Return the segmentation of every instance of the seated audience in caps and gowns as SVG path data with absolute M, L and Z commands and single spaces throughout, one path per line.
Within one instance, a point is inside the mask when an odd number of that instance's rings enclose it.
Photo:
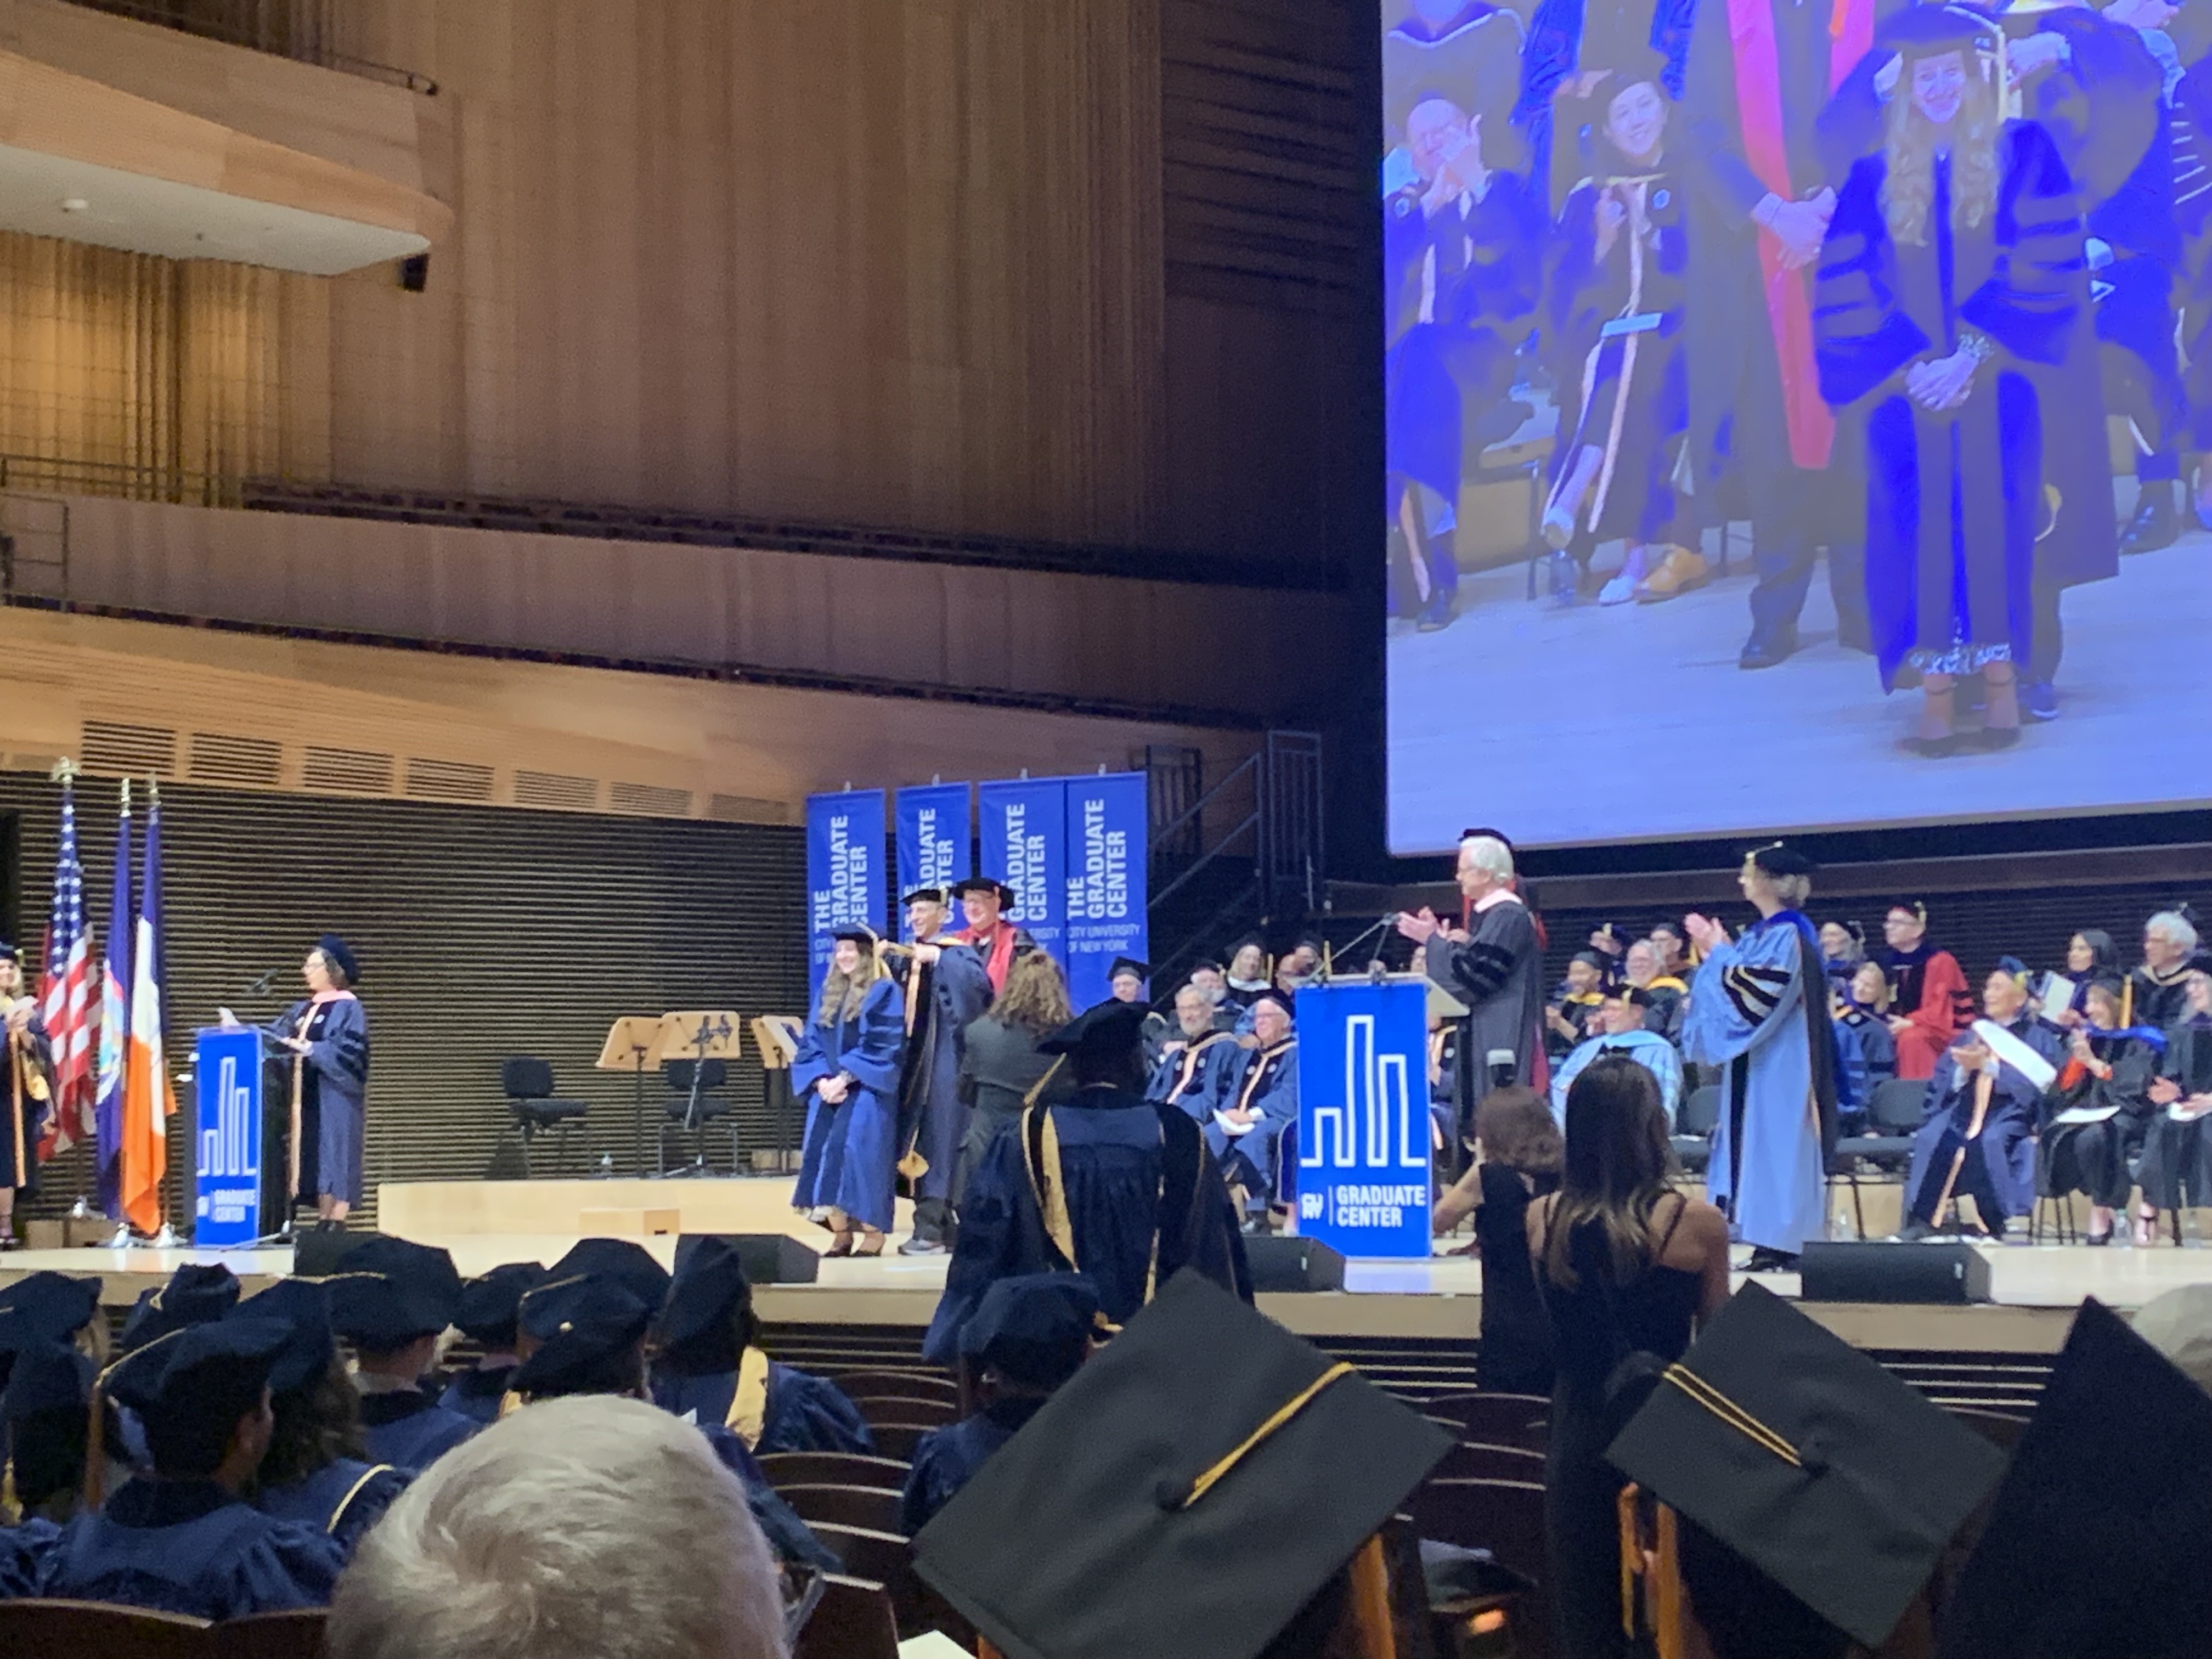
M 1176 1105 L 1198 1121 L 1209 1115 L 1211 1099 L 1217 1085 L 1214 1073 L 1239 1052 L 1231 1033 L 1216 1024 L 1214 1006 L 1205 989 L 1194 982 L 1181 988 L 1176 998 L 1176 1033 L 1164 1041 L 1148 1083 L 1146 1097 L 1156 1103 Z
M 960 1333 L 994 1281 L 1048 1270 L 1080 1272 L 1095 1281 L 1104 1317 L 1121 1324 L 1152 1298 L 1156 1287 L 1187 1265 L 1241 1297 L 1250 1297 L 1250 1277 L 1228 1194 L 1197 1128 L 1184 1111 L 1141 1098 L 1140 1008 L 1109 1000 L 1079 1016 L 1045 1043 L 1047 1052 L 1066 1054 L 1078 1091 L 1066 1105 L 1032 1107 L 995 1142 L 971 1182 L 945 1289 L 924 1343 L 925 1358 L 948 1369 L 957 1362 Z
M 152 1472 L 131 1478 L 98 1511 L 79 1514 L 40 1556 L 35 1593 L 45 1597 L 112 1602 L 216 1620 L 327 1604 L 343 1562 L 339 1547 L 321 1530 L 265 1515 L 244 1500 L 272 1433 L 267 1375 L 289 1331 L 277 1322 L 224 1319 L 185 1328 L 134 1351 L 105 1375 L 105 1389 L 137 1414 L 145 1429 Z
M 58 1342 L 42 1341 L 12 1354 L 7 1388 L 0 1392 L 0 1457 L 3 1455 L 14 1503 L 21 1516 L 15 1542 L 24 1547 L 49 1539 L 83 1509 L 88 1459 L 90 1449 L 89 1409 L 97 1368 L 89 1358 Z M 104 1470 L 94 1489 L 112 1492 L 130 1477 L 130 1468 L 112 1460 L 119 1448 L 112 1405 L 102 1401 Z
M 1840 1072 L 1838 1085 L 1839 1108 L 1857 1115 L 1854 1121 L 1863 1121 L 1876 1087 L 1896 1076 L 1896 1041 L 1887 1023 L 1887 981 L 1878 964 L 1863 962 L 1854 973 L 1840 1008 L 1833 1016 Z
M 2093 982 L 2084 1005 L 2087 1024 L 2075 1030 L 2055 1087 L 2045 1099 L 2039 1151 L 2039 1188 L 2053 1196 L 2078 1192 L 2088 1196 L 2092 1211 L 2083 1242 L 2094 1246 L 2110 1243 L 2116 1211 L 2127 1204 L 2154 1112 L 2149 1090 L 2161 1064 L 2165 1034 L 2145 1028 L 2117 1029 L 2124 994 L 2116 980 Z M 2148 1243 L 2149 1226 L 2139 1217 L 2136 1236 Z
M 1625 984 L 1603 993 L 1595 1014 L 1595 1029 L 1564 1059 L 1552 1079 L 1551 1095 L 1554 1113 L 1564 1121 L 1565 1098 L 1575 1076 L 1601 1054 L 1622 1054 L 1650 1070 L 1660 1085 L 1662 1104 L 1670 1125 L 1674 1121 L 1682 1093 L 1683 1077 L 1680 1056 L 1673 1043 L 1644 1026 L 1648 994 Z
M 902 1496 L 901 1529 L 910 1539 L 1040 1410 L 1055 1390 L 1074 1376 L 1089 1354 L 1097 1310 L 1097 1288 L 1080 1273 L 1049 1273 L 997 1280 L 987 1292 L 960 1335 L 960 1362 L 976 1408 L 957 1423 L 925 1434 L 917 1445 Z
M 222 1317 L 238 1300 L 242 1286 L 228 1266 L 187 1264 L 177 1268 L 164 1285 L 141 1293 L 125 1322 L 117 1344 L 119 1353 L 127 1354 L 173 1333 Z M 143 1426 L 127 1402 L 115 1400 L 115 1418 L 122 1436 L 122 1453 L 135 1468 L 148 1468 Z
M 326 1284 L 332 1329 L 355 1345 L 361 1414 L 370 1461 L 418 1471 L 476 1431 L 477 1421 L 441 1405 L 425 1380 L 434 1363 L 437 1343 L 458 1311 L 462 1283 L 447 1250 L 377 1235 L 347 1250 Z
M 2189 975 L 2183 1017 L 2166 1030 L 2164 1060 L 2148 1094 L 2155 1113 L 2148 1127 L 2138 1178 L 2146 1203 L 2163 1211 L 2212 1205 L 2212 1133 L 2208 1133 L 2207 1116 L 2212 1116 L 2212 975 L 2200 970 Z
M 2123 1005 L 2124 1024 L 2164 1030 L 2181 1018 L 2186 1005 L 2188 975 L 2194 965 L 2212 968 L 2212 963 L 2198 962 L 2199 937 L 2193 921 L 2185 907 L 2154 915 L 2144 926 L 2143 963 L 2129 975 Z
M 1952 953 L 1929 945 L 1925 938 L 1928 923 L 1926 906 L 1915 902 L 1893 905 L 1884 920 L 1886 948 L 1876 955 L 1888 979 L 1893 1007 L 1888 1024 L 1897 1047 L 1897 1077 L 1918 1080 L 1931 1077 L 1937 1061 L 1958 1032 L 1972 1022 L 1972 1004 L 1965 973 Z
M 658 1325 L 659 1356 L 652 1369 L 651 1390 L 654 1402 L 677 1415 L 726 1426 L 757 1456 L 799 1450 L 872 1455 L 875 1450 L 868 1425 L 836 1383 L 772 1360 L 763 1349 L 750 1285 L 735 1247 L 711 1235 L 690 1243 L 680 1261 Z
M 526 1352 L 514 1376 L 515 1410 L 538 1401 L 585 1395 L 608 1395 L 649 1401 L 644 1346 L 653 1320 L 652 1310 L 621 1281 L 609 1275 L 587 1274 L 550 1281 L 523 1299 L 520 1326 Z M 775 1492 L 738 1433 L 720 1422 L 694 1421 L 719 1460 L 743 1485 L 751 1512 L 780 1559 L 828 1571 L 839 1571 L 839 1563 Z
M 464 1285 L 454 1322 L 457 1328 L 481 1351 L 476 1365 L 450 1374 L 438 1403 L 483 1425 L 495 1421 L 518 1361 L 516 1322 L 521 1296 L 550 1279 L 548 1270 L 535 1261 L 501 1264 Z
M 1271 989 L 1255 1000 L 1251 1008 L 1254 1048 L 1232 1049 L 1214 1073 L 1214 1088 L 1200 1128 L 1206 1145 L 1234 1197 L 1241 1194 L 1247 1213 L 1263 1214 L 1284 1186 L 1283 1150 L 1297 1119 L 1297 1042 L 1293 1025 L 1290 995 Z
M 410 1473 L 367 1460 L 357 1395 L 346 1372 L 331 1330 L 325 1288 L 318 1280 L 285 1279 L 239 1304 L 226 1319 L 263 1319 L 285 1327 L 287 1341 L 273 1358 L 269 1381 L 273 1415 L 272 1436 L 250 1494 L 258 1509 L 272 1516 L 319 1528 L 349 1558 L 355 1545 L 409 1483 Z

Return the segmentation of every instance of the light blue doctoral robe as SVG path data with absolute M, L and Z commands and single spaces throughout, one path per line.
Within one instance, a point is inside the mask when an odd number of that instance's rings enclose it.
M 1740 939 L 1717 948 L 1698 969 L 1691 989 L 1682 1045 L 1686 1058 L 1723 1069 L 1721 1109 L 1707 1179 L 1708 1196 L 1730 1216 L 1735 1238 L 1792 1255 L 1824 1237 L 1825 1149 L 1833 1133 L 1837 1062 L 1817 941 L 1808 921 L 1792 910 L 1753 922 Z
M 793 1095 L 809 1103 L 801 1166 L 793 1201 L 800 1209 L 824 1206 L 839 1209 L 864 1226 L 888 1232 L 893 1224 L 893 1199 L 897 1154 L 897 1096 L 904 1038 L 902 1000 L 898 984 L 887 977 L 871 983 L 854 1017 L 824 1026 L 811 1019 L 805 1026 L 789 1074 Z M 817 1085 L 842 1071 L 856 1079 L 841 1103 L 828 1106 L 817 1093 Z
M 1594 1060 L 1607 1052 L 1625 1054 L 1650 1071 L 1659 1084 L 1662 1105 L 1671 1130 L 1675 1120 L 1682 1090 L 1682 1061 L 1673 1043 L 1661 1035 L 1647 1030 L 1634 1030 L 1619 1036 L 1600 1035 L 1582 1042 L 1562 1062 L 1549 1085 L 1553 1115 L 1564 1125 L 1567 1097 L 1574 1079 Z

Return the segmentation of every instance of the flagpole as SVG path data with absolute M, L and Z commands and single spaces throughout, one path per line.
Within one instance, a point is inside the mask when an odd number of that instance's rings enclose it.
M 172 1098 L 170 1081 L 161 1070 L 167 1066 L 166 1022 L 161 1005 L 166 988 L 160 974 L 161 916 L 154 914 L 149 917 L 156 959 L 149 971 L 153 975 L 156 1031 L 164 1038 L 161 1052 L 154 1063 L 151 1087 L 151 1109 L 159 1122 L 167 1116 Z M 165 1152 L 161 1176 L 157 1184 L 157 1200 L 161 1206 L 162 1224 L 153 1242 L 157 1248 L 170 1248 L 179 1243 L 169 1218 L 170 1166 L 172 1160 Z M 160 793 L 157 776 L 148 774 L 149 818 L 146 843 L 149 872 L 159 845 Z M 150 882 L 142 884 L 141 910 L 147 909 Z

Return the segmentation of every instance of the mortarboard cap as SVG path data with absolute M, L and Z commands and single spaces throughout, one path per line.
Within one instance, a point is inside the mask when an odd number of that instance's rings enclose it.
M 1109 967 L 1109 981 L 1127 975 L 1140 981 L 1148 980 L 1152 971 L 1149 964 L 1126 956 L 1121 956 L 1115 958 Z
M 1733 1297 L 1613 1443 L 1607 1455 L 1617 1468 L 1855 1640 L 1879 1648 L 1934 1569 L 1943 1549 L 1996 1481 L 2003 1462 L 1996 1449 L 1882 1367 L 1772 1293 L 1750 1283 Z
M 954 898 L 963 897 L 972 892 L 991 893 L 996 896 L 1002 909 L 1012 909 L 1017 902 L 1017 896 L 1013 890 L 1004 884 L 989 878 L 978 875 L 969 877 L 952 885 L 950 890 Z
M 213 1425 L 233 1423 L 255 1407 L 268 1382 L 271 1364 L 288 1340 L 290 1328 L 281 1321 L 222 1318 L 179 1331 L 138 1351 L 110 1369 L 106 1392 L 149 1421 L 191 1419 Z
M 48 1342 L 66 1342 L 98 1315 L 102 1283 L 98 1278 L 77 1278 L 43 1270 L 0 1290 L 0 1355 Z
M 189 1263 L 177 1268 L 165 1285 L 142 1294 L 125 1321 L 119 1345 L 127 1351 L 139 1348 L 171 1333 L 221 1318 L 239 1298 L 240 1288 L 238 1279 L 227 1266 Z
M 659 1322 L 660 1340 L 675 1348 L 725 1327 L 739 1308 L 750 1305 L 751 1291 L 738 1251 L 725 1239 L 708 1235 L 686 1250 L 668 1290 Z
M 852 940 L 871 952 L 881 945 L 881 937 L 875 930 L 862 923 L 848 923 L 833 930 L 830 937 L 836 941 Z
M 1959 6 L 1922 3 L 1907 7 L 1883 21 L 1875 31 L 1876 49 L 1901 53 L 1908 58 L 1955 50 L 1994 50 L 1999 39 L 1998 27 L 1989 17 Z
M 1262 1002 L 1271 1002 L 1279 1006 L 1286 1016 L 1295 1018 L 1295 998 L 1293 993 L 1278 986 L 1272 986 L 1253 997 L 1251 1006 L 1255 1010 Z
M 1069 1381 L 913 1540 L 917 1571 L 1010 1659 L 1249 1659 L 1268 1644 L 1387 1522 L 1453 1443 L 1446 1431 L 1195 1273 L 1183 1271 Z
M 922 886 L 908 892 L 899 901 L 902 909 L 921 902 L 942 905 L 947 904 L 949 896 L 945 889 L 940 886 Z
M 1140 1044 L 1146 1011 L 1139 1005 L 1110 999 L 1091 1007 L 1038 1042 L 1037 1052 L 1048 1055 L 1081 1055 L 1087 1060 L 1102 1062 L 1109 1060 L 1118 1054 L 1135 1051 Z
M 320 951 L 328 962 L 337 968 L 349 986 L 357 984 L 362 977 L 360 962 L 355 951 L 341 936 L 326 933 L 318 939 L 315 948 Z
M 228 1321 L 258 1320 L 283 1324 L 287 1333 L 284 1346 L 273 1356 L 268 1382 L 273 1393 L 288 1394 L 304 1389 L 328 1373 L 336 1352 L 325 1280 L 286 1278 L 235 1305 L 224 1317 Z
M 2212 1399 L 2109 1310 L 2093 1299 L 2083 1304 L 2008 1468 L 1980 1538 L 1961 1571 L 1938 1628 L 1939 1659 L 2173 1659 L 2204 1654 L 2212 1642 L 2212 1580 L 2200 1567 L 2203 1540 L 2212 1534 Z
M 4 1393 L 0 1393 L 0 1419 L 12 1424 L 44 1413 L 85 1409 L 97 1369 L 89 1358 L 58 1341 L 43 1341 L 26 1348 L 15 1356 Z
M 665 1301 L 671 1282 L 671 1274 L 647 1249 L 630 1240 L 606 1237 L 583 1238 L 553 1265 L 545 1283 L 585 1275 L 609 1276 L 620 1282 L 650 1310 L 658 1310 Z
M 1601 972 L 1606 971 L 1607 963 L 1602 954 L 1595 950 L 1587 949 L 1576 951 L 1570 960 L 1597 969 Z
M 453 1322 L 467 1338 L 482 1344 L 507 1345 L 514 1340 L 521 1297 L 547 1281 L 550 1275 L 543 1265 L 533 1261 L 501 1264 L 464 1285 Z
M 1013 1382 L 1031 1388 L 1054 1389 L 1075 1374 L 1085 1359 L 1100 1304 L 1096 1282 L 1079 1273 L 1048 1273 L 1011 1277 L 994 1281 L 960 1329 L 959 1346 L 962 1358 L 993 1367 Z
M 1609 987 L 1603 993 L 1604 1000 L 1626 1003 L 1638 1007 L 1650 1007 L 1651 1000 L 1648 992 L 1643 988 L 1623 981 Z
M 1784 842 L 1777 842 L 1747 852 L 1746 859 L 1754 868 L 1770 878 L 1809 878 L 1816 873 L 1817 866 L 1812 860 Z
M 380 1234 L 364 1240 L 340 1256 L 336 1271 L 326 1279 L 331 1325 L 337 1334 L 372 1352 L 390 1352 L 447 1328 L 457 1312 L 462 1283 L 448 1251 Z
M 586 1391 L 592 1377 L 625 1350 L 641 1348 L 652 1319 L 652 1310 L 617 1279 L 591 1274 L 572 1281 L 556 1281 L 525 1299 L 523 1317 L 540 1344 L 516 1369 L 510 1385 L 516 1392 L 531 1396 Z

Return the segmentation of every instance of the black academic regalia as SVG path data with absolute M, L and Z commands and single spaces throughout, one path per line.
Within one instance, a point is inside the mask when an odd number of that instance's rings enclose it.
M 2139 1178 L 2145 1201 L 2162 1210 L 2212 1206 L 2212 1117 L 2179 1121 L 2168 1115 L 2167 1108 L 2155 1107 L 2147 1133 Z M 2194 1017 L 2168 1029 L 2166 1048 L 2159 1074 L 2179 1084 L 2184 1098 L 2212 1092 L 2212 1020 Z
M 2181 1023 L 2187 1012 L 2186 979 L 2195 964 L 2188 962 L 2162 975 L 2146 966 L 2138 967 L 2129 976 L 2130 1012 L 2125 1024 L 2161 1030 Z
M 767 1368 L 767 1399 L 761 1434 L 750 1449 L 757 1455 L 807 1451 L 874 1455 L 875 1449 L 866 1421 L 835 1382 L 770 1360 Z M 665 1365 L 655 1370 L 651 1386 L 655 1402 L 675 1415 L 693 1414 L 696 1422 L 727 1425 L 738 1389 L 738 1372 L 734 1370 L 690 1374 L 678 1372 Z
M 969 1182 L 945 1291 L 925 1340 L 925 1358 L 949 1368 L 957 1361 L 960 1331 L 993 1282 L 1012 1275 L 1073 1270 L 1095 1280 L 1105 1318 L 1124 1323 L 1180 1268 L 1188 1266 L 1248 1301 L 1252 1292 L 1243 1244 L 1225 1188 L 1193 1120 L 1177 1108 L 1156 1106 L 1111 1087 L 1088 1087 L 1066 1105 L 1031 1109 L 994 1141 Z M 1048 1215 L 1039 1188 L 1058 1194 Z M 1058 1180 L 1051 1173 L 1053 1143 L 1057 1146 Z
M 1046 1402 L 1044 1396 L 1009 1399 L 999 1401 L 956 1423 L 925 1434 L 918 1442 L 902 1495 L 900 1531 L 911 1539 Z
M 483 1427 L 497 1420 L 501 1402 L 508 1390 L 516 1365 L 509 1364 L 491 1368 L 471 1368 L 452 1376 L 439 1398 L 440 1407 L 465 1417 Z
M 257 1613 L 327 1606 L 344 1559 L 337 1544 L 319 1530 L 266 1516 L 212 1482 L 131 1480 L 111 1498 L 103 1512 L 82 1515 L 70 1522 L 44 1555 L 37 1593 L 43 1597 L 114 1603 L 218 1621 Z
M 415 1473 L 428 1468 L 439 1457 L 471 1437 L 481 1425 L 468 1416 L 444 1407 L 420 1388 L 365 1395 L 361 1401 L 361 1415 L 370 1458 Z
M 1584 67 L 1598 68 L 1632 58 L 1646 45 L 1663 60 L 1660 81 L 1670 96 L 1680 100 L 1695 6 L 1692 0 L 1537 0 L 1529 21 L 1513 123 L 1529 133 L 1532 179 L 1554 181 L 1548 199 L 1560 198 L 1559 184 L 1587 174 L 1597 138 L 1589 121 L 1563 125 L 1555 98 L 1561 83 Z
M 342 1456 L 301 1480 L 283 1486 L 262 1488 L 255 1505 L 264 1515 L 326 1534 L 349 1560 L 358 1541 L 411 1481 L 409 1473 L 386 1464 L 374 1464 Z
M 3 1063 L 0 1063 L 0 1189 L 34 1190 L 38 1171 L 37 1146 L 51 1097 L 52 1052 L 42 1022 L 34 1012 L 24 1034 L 6 1036 Z
M 2070 1061 L 2045 1102 L 2038 1175 L 2039 1190 L 2048 1195 L 2084 1193 L 2093 1204 L 2115 1208 L 2126 1205 L 2154 1109 L 2148 1098 L 2148 1084 L 2157 1073 L 2160 1055 L 2154 1045 L 2136 1035 L 2107 1034 L 2091 1036 L 2092 1053 L 2113 1069 L 2110 1079 L 2100 1079 Z M 2094 1122 L 2062 1124 L 2053 1121 L 2060 1114 L 2079 1109 L 2109 1112 L 2111 1115 Z
M 1491 1089 L 1488 1054 L 1494 1050 L 1510 1050 L 1515 1056 L 1514 1083 L 1526 1086 L 1540 1083 L 1539 1059 L 1544 1053 L 1542 961 L 1534 920 L 1522 902 L 1510 896 L 1488 904 L 1473 917 L 1468 939 L 1462 944 L 1438 933 L 1429 940 L 1419 962 L 1429 978 L 1468 1005 L 1469 1013 L 1460 1022 L 1459 1052 L 1462 1060 L 1456 1073 L 1460 1133 L 1468 1133 L 1478 1103 Z
M 950 1200 L 969 1114 L 958 1091 L 964 1030 L 988 1008 L 993 993 L 979 957 L 969 949 L 940 945 L 957 956 L 951 966 L 921 963 L 909 957 L 893 957 L 890 968 L 900 988 L 906 1033 L 898 1089 L 896 1143 L 902 1159 L 917 1154 L 927 1167 L 908 1182 L 917 1202 L 941 1205 Z

